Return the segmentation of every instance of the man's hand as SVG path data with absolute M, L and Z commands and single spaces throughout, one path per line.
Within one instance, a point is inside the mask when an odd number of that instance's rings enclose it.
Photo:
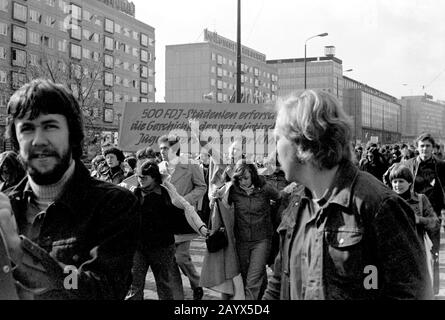
M 21 240 L 18 234 L 16 221 L 12 213 L 11 205 L 9 199 L 5 194 L 0 192 L 0 228 L 5 239 L 6 244 L 8 248 L 9 255 L 12 260 L 16 265 L 20 264 L 23 254 L 21 247 Z

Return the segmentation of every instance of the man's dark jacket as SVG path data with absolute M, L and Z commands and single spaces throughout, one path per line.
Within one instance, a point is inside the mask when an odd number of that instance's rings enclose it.
M 131 283 L 131 270 L 134 253 L 136 249 L 137 237 L 140 224 L 139 206 L 136 197 L 129 191 L 115 185 L 92 178 L 84 165 L 76 160 L 76 167 L 73 175 L 68 182 L 58 199 L 47 208 L 38 238 L 33 240 L 61 264 L 63 269 L 64 265 L 74 266 L 78 272 L 78 278 L 77 289 L 67 290 L 61 281 L 59 272 L 50 273 L 49 278 L 54 280 L 52 288 L 40 294 L 34 296 L 35 299 L 124 299 Z M 30 191 L 24 191 L 28 181 L 26 178 L 8 193 L 20 234 L 26 224 L 26 210 Z

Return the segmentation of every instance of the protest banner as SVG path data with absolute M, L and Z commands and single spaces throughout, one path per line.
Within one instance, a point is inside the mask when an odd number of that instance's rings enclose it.
M 129 102 L 125 104 L 119 136 L 119 148 L 127 152 L 134 152 L 140 149 L 148 147 L 158 150 L 157 141 L 161 135 L 174 134 L 186 139 L 188 153 L 199 153 L 199 145 L 193 149 L 193 141 L 192 137 L 198 135 L 201 143 L 210 141 L 221 146 L 228 144 L 235 138 L 241 137 L 248 148 L 257 154 L 267 152 L 266 145 L 274 142 L 270 138 L 273 133 L 276 115 L 273 105 L 257 104 L 190 103 L 138 103 Z M 190 125 L 190 120 L 194 120 L 195 128 Z M 185 148 L 181 146 L 181 151 L 186 152 Z M 227 150 L 224 146 L 222 150 Z

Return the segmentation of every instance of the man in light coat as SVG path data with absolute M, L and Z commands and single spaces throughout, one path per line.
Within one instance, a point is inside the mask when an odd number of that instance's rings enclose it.
M 180 147 L 179 138 L 175 136 L 163 136 L 159 138 L 158 142 L 163 162 L 159 165 L 160 173 L 170 175 L 170 182 L 175 186 L 178 193 L 182 196 L 193 206 L 197 209 L 198 203 L 202 198 L 207 190 L 207 186 L 205 182 L 203 172 L 198 163 L 184 157 L 180 155 Z M 181 270 L 189 279 L 191 287 L 193 291 L 193 297 L 196 301 L 202 299 L 203 293 L 202 287 L 199 287 L 199 275 L 194 266 L 190 254 L 190 242 L 197 237 L 196 232 L 192 229 L 184 218 L 182 222 L 177 225 L 175 237 L 176 249 L 175 258 L 178 265 Z M 182 280 L 179 271 L 172 277 L 177 289 L 174 293 L 176 299 L 181 299 L 183 296 L 183 292 L 179 292 L 182 285 Z

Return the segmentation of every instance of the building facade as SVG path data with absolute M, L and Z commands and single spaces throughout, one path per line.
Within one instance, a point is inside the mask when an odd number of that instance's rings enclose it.
M 443 144 L 445 141 L 445 105 L 439 102 L 432 101 L 426 94 L 422 96 L 403 96 L 399 101 L 402 106 L 402 116 L 403 120 L 402 135 L 403 140 L 412 143 L 422 132 L 428 132 L 432 134 L 437 141 Z
M 330 56 L 322 57 L 310 57 L 306 58 L 306 87 L 309 89 L 316 89 L 326 91 L 334 94 L 342 102 L 343 80 L 342 78 L 343 74 L 342 61 L 336 57 Z M 279 96 L 286 96 L 292 93 L 304 91 L 304 78 L 305 58 L 294 58 L 290 59 L 268 60 L 267 63 L 276 68 L 278 75 L 278 92 Z
M 11 94 L 23 84 L 34 78 L 47 78 L 65 85 L 72 90 L 83 110 L 88 130 L 87 135 L 110 134 L 117 131 L 121 115 L 123 102 L 155 101 L 155 45 L 155 28 L 134 19 L 134 5 L 125 0 L 108 1 L 104 0 L 0 0 L 0 112 L 3 116 L 0 123 L 4 128 L 4 117 L 6 104 Z
M 384 144 L 391 144 L 401 142 L 402 128 L 401 106 L 396 98 L 360 82 L 344 76 L 343 103 L 344 109 L 351 118 L 353 125 L 353 138 L 356 143 L 365 143 L 372 141 Z
M 236 102 L 236 74 L 237 70 L 236 51 L 236 43 L 215 33 L 204 29 L 204 42 L 198 43 L 174 45 L 166 45 L 166 61 L 165 102 L 208 102 L 221 103 Z M 276 101 L 278 89 L 278 79 L 275 68 L 267 64 L 265 55 L 254 50 L 243 46 L 242 50 L 241 67 L 242 71 L 241 78 L 241 86 L 242 102 L 249 103 L 262 103 L 268 101 Z

